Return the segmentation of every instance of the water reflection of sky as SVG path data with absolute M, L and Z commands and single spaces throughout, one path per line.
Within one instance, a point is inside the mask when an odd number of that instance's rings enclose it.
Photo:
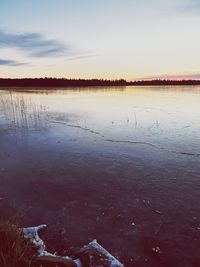
M 198 155 L 200 152 L 200 87 L 129 87 L 125 88 L 106 88 L 58 90 L 49 91 L 43 90 L 19 91 L 15 90 L 9 91 L 0 90 L 0 109 L 1 113 L 0 120 L 0 129 L 14 129 L 20 132 L 22 128 L 29 130 L 39 129 L 41 128 L 47 131 L 58 131 L 58 128 L 65 129 L 66 136 L 74 129 L 73 133 L 74 137 L 82 135 L 83 137 L 80 142 L 84 142 L 84 139 L 90 139 L 95 137 L 96 142 L 101 141 L 126 144 L 131 145 L 137 143 L 171 151 Z

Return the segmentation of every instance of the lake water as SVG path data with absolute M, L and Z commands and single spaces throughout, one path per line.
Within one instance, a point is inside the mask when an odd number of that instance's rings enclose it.
M 123 262 L 127 266 L 147 267 L 160 266 L 200 267 L 200 100 L 200 86 L 191 87 L 128 87 L 78 88 L 53 90 L 16 88 L 11 90 L 4 88 L 0 90 L 0 218 L 13 218 L 25 226 L 47 223 L 48 227 L 45 236 L 49 249 L 70 254 L 74 247 L 81 246 L 95 239 Z

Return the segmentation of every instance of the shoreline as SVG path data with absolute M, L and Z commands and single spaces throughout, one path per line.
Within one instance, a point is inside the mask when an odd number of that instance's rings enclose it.
M 127 81 L 124 79 L 113 80 L 95 79 L 69 79 L 57 78 L 59 79 L 53 78 L 19 78 L 15 79 L 7 78 L 0 78 L 0 88 L 5 87 L 27 87 L 25 88 L 34 87 L 50 87 L 48 88 L 55 87 L 101 87 L 117 87 L 136 86 L 134 87 L 143 86 L 196 86 L 200 85 L 200 80 L 145 80 Z

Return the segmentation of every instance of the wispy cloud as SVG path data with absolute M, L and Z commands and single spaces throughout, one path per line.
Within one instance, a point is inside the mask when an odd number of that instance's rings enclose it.
M 20 62 L 14 60 L 0 59 L 0 65 L 7 66 L 15 66 L 13 67 L 19 66 L 28 65 L 28 63 Z
M 190 15 L 199 15 L 200 9 L 200 0 L 175 0 L 167 1 L 153 0 L 154 4 L 157 4 L 154 6 L 154 10 L 155 14 L 159 14 L 165 18 L 167 16 L 175 16 L 179 15 L 184 16 L 189 14 Z
M 58 41 L 59 40 L 49 39 L 45 38 L 42 34 L 38 33 L 28 33 L 14 34 L 5 32 L 1 30 L 0 31 L 0 47 L 6 47 L 17 48 L 21 50 L 31 57 L 55 57 L 63 55 L 70 55 L 73 53 L 73 49 L 68 45 L 65 45 Z
M 84 59 L 93 58 L 97 56 L 97 54 L 82 54 L 78 55 L 66 57 L 68 58 L 66 59 L 67 61 L 70 60 L 68 61 L 73 60 L 79 60 Z
M 199 13 L 200 9 L 200 1 L 198 0 L 186 0 L 180 3 L 180 5 L 181 7 L 179 11 L 185 13 Z
M 190 73 L 192 74 L 188 73 L 183 74 L 185 73 L 181 74 L 176 74 L 178 75 L 174 74 L 175 75 L 166 74 L 154 76 L 143 77 L 137 80 L 145 80 L 160 79 L 164 79 L 171 80 L 169 79 L 176 80 L 200 80 L 200 73 Z

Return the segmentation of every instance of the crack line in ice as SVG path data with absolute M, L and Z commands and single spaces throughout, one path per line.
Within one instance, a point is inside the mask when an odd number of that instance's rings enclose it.
M 118 140 L 108 139 L 104 139 L 104 141 L 115 143 L 123 143 L 134 144 L 147 145 L 152 147 L 159 148 L 155 145 L 147 142 L 136 141 L 124 140 Z
M 100 135 L 100 133 L 90 129 L 90 128 L 80 126 L 80 125 L 69 124 L 63 121 L 56 121 L 47 119 L 45 120 L 51 123 L 56 123 L 65 125 L 69 127 L 78 128 L 82 130 L 87 131 L 94 134 L 99 135 Z
M 182 151 L 170 150 L 166 148 L 157 146 L 157 145 L 147 142 L 138 141 L 124 140 L 105 139 L 104 139 L 102 140 L 106 142 L 117 143 L 121 143 L 145 145 L 149 146 L 156 149 L 167 151 L 167 152 L 181 155 L 190 156 L 200 157 L 200 153 L 196 153 L 186 152 Z M 78 128 L 85 131 L 89 132 L 93 134 L 101 136 L 103 138 L 104 136 L 99 132 L 94 131 L 89 128 L 80 126 L 80 125 L 69 124 L 63 121 L 50 120 L 46 118 L 46 122 L 47 121 L 51 123 L 56 123 L 65 125 L 69 127 Z
M 174 150 L 170 151 L 172 153 L 184 155 L 189 156 L 194 156 L 199 157 L 200 155 L 200 153 L 193 153 L 187 152 L 183 152 L 179 151 L 181 152 L 177 151 L 172 151 Z
M 159 111 L 165 113 L 169 115 L 171 115 L 171 113 L 163 109 L 156 108 L 150 107 L 137 106 L 133 106 L 132 108 L 137 109 L 152 110 Z
M 157 145 L 151 143 L 139 141 L 122 140 L 105 139 L 102 139 L 105 141 L 115 143 L 122 143 L 133 144 L 146 145 L 152 147 L 156 149 L 162 150 L 172 153 L 181 155 L 192 156 L 199 157 L 200 155 L 200 153 L 183 152 L 183 151 L 170 150 L 166 148 L 157 146 Z

